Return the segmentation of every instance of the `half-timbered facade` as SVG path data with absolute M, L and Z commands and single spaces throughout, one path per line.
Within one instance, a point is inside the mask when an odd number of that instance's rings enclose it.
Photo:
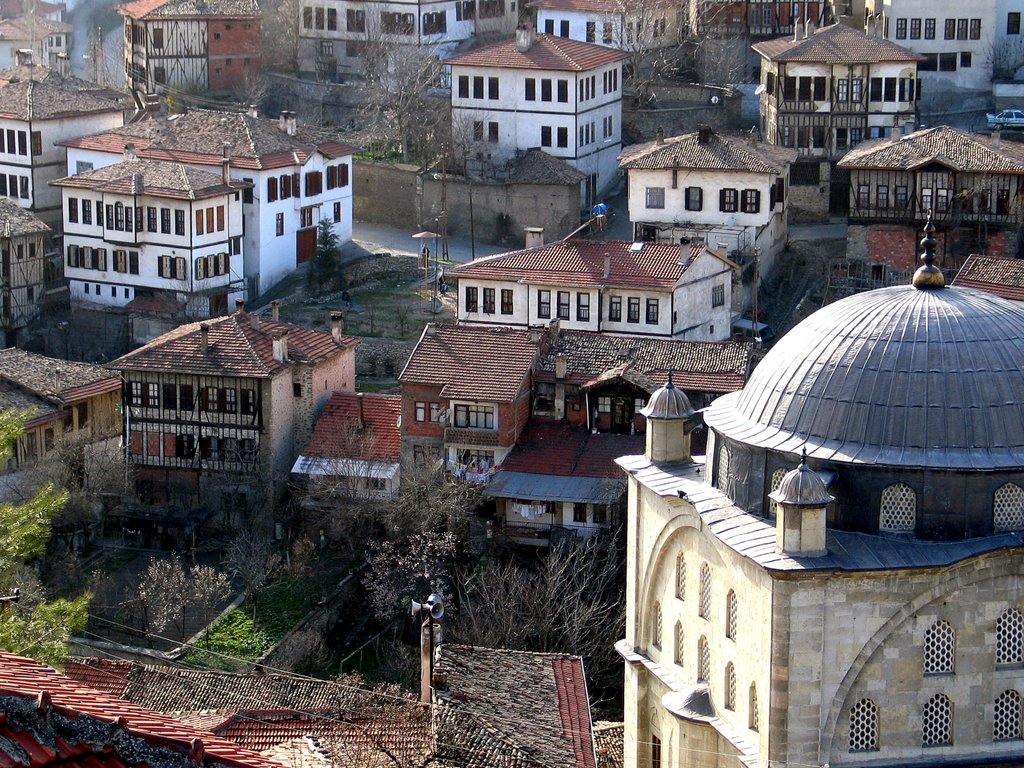
M 65 153 L 59 142 L 88 133 L 115 128 L 124 123 L 123 104 L 106 96 L 100 87 L 74 78 L 66 78 L 42 66 L 19 66 L 5 71 L 6 77 L 0 78 L 0 197 L 7 197 L 36 214 L 49 226 L 57 230 L 61 224 L 59 192 L 47 183 L 65 175 Z
M 608 47 L 545 34 L 536 35 L 531 24 L 523 22 L 511 39 L 462 54 L 450 59 L 453 142 L 470 147 L 481 158 L 495 163 L 513 158 L 517 152 L 537 147 L 569 163 L 587 176 L 582 192 L 586 208 L 597 202 L 618 175 L 617 158 L 621 145 L 622 113 L 622 66 L 628 54 Z
M 308 442 L 316 420 L 332 392 L 354 390 L 354 357 L 357 341 L 340 333 L 340 318 L 333 317 L 331 333 L 315 331 L 246 313 L 240 305 L 232 315 L 183 326 L 108 364 L 120 373 L 124 382 L 124 427 L 127 461 L 134 467 L 142 500 L 183 512 L 204 508 L 223 512 L 219 525 L 230 529 L 242 522 L 242 512 L 258 510 L 278 499 L 299 450 Z M 173 524 L 182 525 L 185 518 L 180 516 Z
M 458 283 L 458 319 L 463 323 L 527 328 L 558 321 L 562 329 L 682 339 L 714 341 L 728 339 L 733 308 L 733 278 L 738 266 L 723 254 L 701 243 L 683 244 L 645 242 L 569 240 L 479 259 L 455 269 L 450 273 Z
M 850 232 L 848 254 L 852 260 L 867 259 L 877 282 L 899 281 L 915 269 L 918 235 L 929 216 L 937 227 L 939 265 L 952 277 L 971 253 L 1008 256 L 1022 256 L 1021 228 L 1024 223 L 1024 150 L 1018 143 L 1001 141 L 998 131 L 991 136 L 973 134 L 947 125 L 869 143 L 850 151 L 838 164 L 850 173 Z
M 242 193 L 251 189 L 248 183 L 232 182 L 226 166 L 222 176 L 171 162 L 137 159 L 130 147 L 124 161 L 53 181 L 63 191 L 65 272 L 72 301 L 108 307 L 126 307 L 141 299 L 181 311 L 183 318 L 197 319 L 226 314 L 230 301 L 244 297 L 243 262 Z
M 199 4 L 186 0 L 136 0 L 117 7 L 117 11 L 124 17 L 125 74 L 128 88 L 140 102 L 146 94 L 162 92 L 167 89 L 197 88 L 205 91 L 226 92 L 256 79 L 261 69 L 260 25 L 261 13 L 256 0 L 214 0 Z
M 38 218 L 9 199 L 0 197 L 0 331 L 2 335 L 3 346 L 15 346 L 19 332 L 38 316 L 45 289 L 45 241 L 50 228 Z
M 326 218 L 341 243 L 350 241 L 352 233 L 352 155 L 356 148 L 340 141 L 331 131 L 300 126 L 292 113 L 283 113 L 278 120 L 262 119 L 255 112 L 229 113 L 206 110 L 194 110 L 168 118 L 145 120 L 113 130 L 66 141 L 68 173 L 122 161 L 126 144 L 134 144 L 138 158 L 174 162 L 220 174 L 227 159 L 232 182 L 251 182 L 252 188 L 242 194 L 244 273 L 247 295 L 254 296 L 264 292 L 315 255 L 318 223 Z
M 637 0 L 535 0 L 529 4 L 536 14 L 536 28 L 545 34 L 613 47 L 629 52 L 648 52 L 659 48 L 679 45 L 684 18 L 678 4 L 667 0 L 654 0 L 648 3 Z

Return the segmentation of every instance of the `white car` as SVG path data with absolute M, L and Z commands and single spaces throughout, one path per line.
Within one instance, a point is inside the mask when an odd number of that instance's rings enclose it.
M 1024 128 L 1024 110 L 1018 109 L 1006 109 L 998 113 L 989 113 L 986 115 L 988 126 L 995 129 L 1008 128 Z

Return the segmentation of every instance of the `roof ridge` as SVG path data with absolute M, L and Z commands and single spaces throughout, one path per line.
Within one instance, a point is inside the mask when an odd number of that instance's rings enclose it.
M 247 349 L 251 355 L 258 363 L 261 368 L 266 374 L 270 375 L 270 368 L 266 365 L 261 357 L 252 344 L 245 329 L 237 322 L 237 314 L 227 315 L 225 319 L 231 321 L 241 337 Z M 261 332 L 257 330 L 250 328 L 254 332 Z

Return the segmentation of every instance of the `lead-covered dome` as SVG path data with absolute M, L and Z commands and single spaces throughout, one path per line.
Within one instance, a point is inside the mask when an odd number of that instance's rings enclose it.
M 746 446 L 796 454 L 805 447 L 810 457 L 820 461 L 940 469 L 1024 469 L 1024 308 L 983 292 L 953 288 L 921 290 L 908 286 L 881 289 L 851 296 L 819 310 L 786 335 L 764 358 L 741 391 L 717 399 L 705 414 L 706 423 L 719 434 Z

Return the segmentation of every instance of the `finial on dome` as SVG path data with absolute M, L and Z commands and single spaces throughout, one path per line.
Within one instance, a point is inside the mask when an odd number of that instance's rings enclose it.
M 933 289 L 945 287 L 944 277 L 942 271 L 934 265 L 937 242 L 933 236 L 935 228 L 932 218 L 932 210 L 929 208 L 927 221 L 924 230 L 924 236 L 919 243 L 924 250 L 921 259 L 924 263 L 914 274 L 912 283 L 915 288 L 922 289 Z
M 807 452 L 806 445 L 802 448 L 800 468 L 807 468 Z
M 665 386 L 666 389 L 675 389 L 672 378 L 673 374 L 673 370 L 671 367 L 668 371 L 668 378 L 667 383 Z

